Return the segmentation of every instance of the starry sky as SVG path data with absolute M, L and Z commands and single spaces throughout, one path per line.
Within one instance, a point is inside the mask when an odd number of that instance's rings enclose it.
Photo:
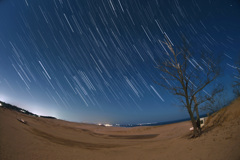
M 240 0 L 234 0 L 125 0 L 0 0 L 0 100 L 11 103 L 37 114 L 54 116 L 58 118 L 72 121 L 92 123 L 141 123 L 169 121 L 188 117 L 186 110 L 179 106 L 179 101 L 166 90 L 154 83 L 161 74 L 156 67 L 164 49 L 159 42 L 164 40 L 167 36 L 175 46 L 180 45 L 183 34 L 190 43 L 196 54 L 203 50 L 224 56 L 223 68 L 225 74 L 218 80 L 226 86 L 228 96 L 231 92 L 232 76 L 234 72 L 234 61 L 240 53 Z

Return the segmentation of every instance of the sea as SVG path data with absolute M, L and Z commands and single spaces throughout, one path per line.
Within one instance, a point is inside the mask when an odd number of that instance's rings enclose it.
M 158 122 L 146 123 L 130 124 L 114 124 L 111 126 L 120 127 L 131 127 L 146 126 L 156 126 L 170 124 L 182 122 L 191 120 L 189 119 L 191 118 L 185 118 L 183 119 L 176 120 L 170 121 Z M 204 114 L 199 116 L 202 118 L 203 117 L 207 117 L 207 114 Z

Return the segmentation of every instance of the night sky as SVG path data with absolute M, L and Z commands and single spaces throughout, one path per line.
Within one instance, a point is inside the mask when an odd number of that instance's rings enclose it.
M 234 0 L 0 0 L 0 100 L 16 105 L 37 114 L 54 116 L 58 118 L 72 121 L 94 123 L 136 123 L 169 121 L 188 117 L 186 110 L 179 105 L 179 101 L 166 90 L 165 90 L 153 82 L 159 78 L 161 73 L 156 67 L 164 51 L 159 41 L 164 41 L 164 37 L 168 37 L 175 46 L 180 45 L 182 34 L 190 42 L 191 46 L 198 55 L 202 50 L 223 56 L 224 75 L 218 80 L 226 86 L 228 95 L 232 94 L 231 85 L 234 72 L 234 61 L 240 53 L 240 0 Z

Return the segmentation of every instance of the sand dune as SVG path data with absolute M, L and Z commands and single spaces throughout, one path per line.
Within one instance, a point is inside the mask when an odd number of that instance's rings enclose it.
M 79 159 L 83 160 L 100 159 L 108 160 L 119 159 L 133 160 L 131 159 L 165 159 L 169 160 L 174 159 L 193 159 L 230 160 L 240 160 L 240 99 L 238 99 L 229 106 L 221 110 L 210 118 L 207 125 L 205 126 L 203 135 L 199 138 L 191 139 L 189 137 L 191 124 L 189 121 L 169 125 L 145 127 L 124 128 L 116 127 L 108 127 L 69 122 L 55 119 L 48 119 L 30 116 L 6 109 L 0 108 L 0 160 L 32 159 L 37 160 L 55 159 L 74 160 Z M 28 122 L 26 124 L 19 122 L 17 119 L 21 118 Z

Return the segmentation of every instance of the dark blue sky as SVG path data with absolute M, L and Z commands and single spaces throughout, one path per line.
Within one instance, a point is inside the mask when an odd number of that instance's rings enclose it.
M 38 114 L 55 116 L 59 118 L 74 121 L 96 123 L 134 123 L 168 121 L 188 117 L 187 113 L 174 96 L 154 83 L 161 73 L 155 68 L 164 50 L 158 41 L 164 41 L 164 35 L 169 37 L 175 46 L 181 45 L 181 36 L 185 35 L 191 46 L 197 54 L 203 50 L 224 56 L 223 67 L 226 71 L 219 81 L 225 84 L 228 96 L 231 94 L 231 86 L 234 69 L 229 66 L 234 65 L 234 61 L 240 53 L 240 0 L 225 1 L 221 0 L 170 0 L 166 1 L 162 0 L 0 0 L 0 100 L 14 104 Z

